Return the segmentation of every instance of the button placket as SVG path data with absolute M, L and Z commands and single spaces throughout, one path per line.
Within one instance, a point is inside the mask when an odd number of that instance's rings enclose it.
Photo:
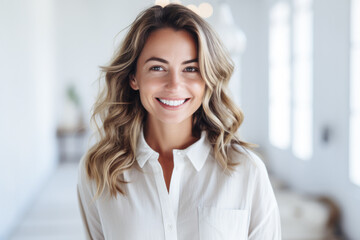
M 165 239 L 168 240 L 177 240 L 177 236 L 176 223 L 175 218 L 173 213 L 173 209 L 168 192 L 166 186 L 161 165 L 160 164 L 157 159 L 149 162 L 153 170 L 157 189 L 161 207 L 163 220 L 163 224 L 165 233 Z
M 179 205 L 180 191 L 180 185 L 181 181 L 182 169 L 184 163 L 183 152 L 179 150 L 174 150 L 173 154 L 174 158 L 174 167 L 171 180 L 170 186 L 170 190 L 169 194 L 171 202 L 173 207 L 173 211 L 175 219 L 177 219 Z

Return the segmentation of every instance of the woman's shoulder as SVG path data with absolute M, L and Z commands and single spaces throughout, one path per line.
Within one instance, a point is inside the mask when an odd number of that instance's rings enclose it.
M 236 165 L 234 169 L 241 169 L 245 168 L 248 171 L 262 172 L 266 171 L 266 167 L 263 161 L 257 152 L 251 149 L 244 146 L 242 146 L 238 144 L 233 144 L 230 148 L 229 153 L 230 161 Z
M 85 166 L 86 158 L 86 154 L 84 154 L 80 159 L 78 166 L 78 179 L 81 180 L 79 179 L 83 180 L 86 176 L 86 170 Z
M 92 192 L 94 191 L 94 180 L 90 179 L 88 175 L 86 170 L 87 168 L 86 163 L 87 159 L 87 155 L 85 153 L 81 158 L 78 165 L 78 183 L 77 181 L 78 188 L 79 188 Z
M 251 184 L 254 194 L 257 194 L 257 196 L 269 196 L 272 194 L 272 190 L 267 169 L 262 159 L 256 151 L 240 146 L 235 146 L 235 149 L 231 150 L 233 159 L 233 161 L 238 164 L 234 166 L 234 170 L 235 180 L 238 177 L 242 178 L 245 177 L 250 185 Z

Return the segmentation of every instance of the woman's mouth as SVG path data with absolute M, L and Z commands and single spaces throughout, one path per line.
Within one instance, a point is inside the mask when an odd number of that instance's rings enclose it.
M 177 107 L 182 105 L 190 99 L 190 98 L 181 99 L 173 100 L 158 98 L 156 98 L 159 102 L 167 106 L 173 107 Z

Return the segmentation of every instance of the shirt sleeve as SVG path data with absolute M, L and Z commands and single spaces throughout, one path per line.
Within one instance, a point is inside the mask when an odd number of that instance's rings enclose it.
M 252 173 L 254 176 L 252 200 L 250 221 L 249 232 L 249 240 L 281 240 L 281 230 L 280 217 L 278 207 L 272 187 L 264 164 L 261 159 L 252 153 L 251 156 L 255 165 L 254 170 Z
M 85 234 L 87 240 L 91 240 L 93 239 L 98 240 L 104 239 L 104 235 L 102 229 L 100 218 L 97 207 L 96 202 L 94 199 L 94 182 L 90 181 L 87 177 L 85 170 L 84 163 L 84 157 L 80 162 L 78 173 L 78 179 L 77 190 L 78 200 L 82 221 L 84 226 Z

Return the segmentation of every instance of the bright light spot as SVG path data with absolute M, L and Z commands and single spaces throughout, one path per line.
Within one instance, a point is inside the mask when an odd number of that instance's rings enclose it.
M 290 14 L 290 9 L 289 4 L 288 4 L 284 2 L 278 2 L 271 10 L 270 15 L 270 19 L 272 22 L 276 22 L 283 23 L 287 21 L 288 21 Z
M 198 7 L 196 5 L 190 4 L 191 5 L 187 5 L 187 9 L 188 8 L 199 15 L 200 15 L 200 13 Z
M 293 46 L 294 50 L 293 63 L 293 67 L 294 71 L 293 76 L 293 144 L 293 154 L 302 160 L 310 160 L 313 152 L 313 141 L 312 137 L 313 129 L 313 114 L 312 116 L 313 108 L 312 96 L 313 76 L 312 66 L 313 64 L 312 58 L 313 48 L 313 17 L 311 5 L 312 5 L 312 0 L 297 0 L 294 9 L 294 17 L 293 21 L 294 31 L 294 39 Z
M 291 90 L 290 81 L 291 77 L 290 54 L 290 37 L 289 14 L 289 5 L 281 2 L 273 7 L 270 14 L 269 51 L 269 62 L 270 66 L 269 73 L 269 138 L 271 143 L 278 148 L 285 149 L 289 147 L 290 143 L 290 132 L 291 100 Z
M 290 101 L 290 69 L 289 65 L 282 65 L 284 66 L 274 67 L 270 68 L 269 79 L 269 92 L 270 97 L 269 106 L 269 134 L 270 142 L 275 146 L 281 149 L 285 149 L 289 147 L 290 143 L 290 114 L 291 116 L 290 108 L 291 110 Z
M 204 18 L 208 18 L 208 17 L 212 16 L 213 12 L 213 8 L 211 4 L 204 2 L 199 5 L 199 8 L 200 16 Z
M 353 42 L 360 42 L 360 5 L 360 1 L 352 1 L 351 8 L 351 38 Z
M 360 187 L 360 149 L 359 145 L 360 141 L 360 69 L 359 67 L 360 61 L 360 0 L 353 0 L 351 3 L 351 47 L 350 84 L 350 112 L 349 147 L 349 175 L 351 182 L 352 182 Z
M 211 4 L 204 2 L 199 5 L 199 7 L 193 4 L 187 5 L 188 8 L 203 18 L 207 18 L 211 16 L 212 16 L 213 12 L 213 8 Z
M 351 54 L 351 69 L 350 73 L 351 78 L 350 99 L 350 106 L 351 112 L 354 112 L 359 111 L 360 113 L 360 67 L 359 69 L 360 63 L 360 41 L 358 45 L 359 46 L 353 46 Z
M 209 18 L 213 13 L 213 8 L 211 4 L 206 2 L 204 2 L 197 6 L 193 4 L 187 5 L 187 9 L 188 8 L 200 16 L 204 18 Z M 169 4 L 172 3 L 181 4 L 181 1 L 179 0 L 174 0 L 170 2 L 170 0 L 155 0 L 155 5 L 158 5 L 164 7 Z
M 289 105 L 285 104 L 282 107 L 281 104 L 275 105 L 277 104 L 272 104 L 269 108 L 270 115 L 269 118 L 269 123 L 270 127 L 269 134 L 270 142 L 275 146 L 281 149 L 285 149 L 289 147 L 290 139 L 290 112 Z
M 359 185 L 360 187 L 360 150 L 359 146 L 360 138 L 360 113 L 356 114 L 353 114 L 353 116 L 351 116 L 350 123 L 350 170 L 349 168 L 350 174 L 350 178 L 353 183 Z
M 170 0 L 156 0 L 155 3 L 155 5 L 159 5 L 163 7 L 164 7 L 170 3 Z
M 312 149 L 313 144 L 312 137 L 312 109 L 306 106 L 303 108 L 299 108 L 299 107 L 294 110 L 294 126 L 293 151 L 295 156 L 302 160 L 311 160 L 313 150 Z
M 294 17 L 294 51 L 295 57 L 311 57 L 312 53 L 313 41 L 313 16 L 311 11 L 309 10 L 310 11 L 305 11 L 297 12 Z

